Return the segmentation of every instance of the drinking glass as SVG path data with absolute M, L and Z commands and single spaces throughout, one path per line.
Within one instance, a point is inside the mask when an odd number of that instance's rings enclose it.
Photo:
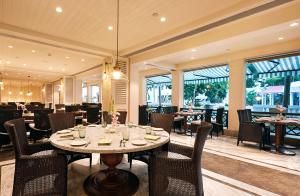
M 126 128 L 125 127 L 122 131 L 122 134 L 123 140 L 128 141 L 130 136 L 130 129 Z
M 81 138 L 85 138 L 86 134 L 86 130 L 83 126 L 83 128 L 79 128 L 79 137 Z
M 146 134 L 151 134 L 152 129 L 150 128 L 152 127 L 147 127 L 146 130 Z

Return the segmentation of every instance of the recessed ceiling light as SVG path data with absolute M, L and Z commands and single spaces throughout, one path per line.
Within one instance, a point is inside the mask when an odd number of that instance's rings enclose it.
M 278 37 L 278 40 L 283 40 L 285 38 L 282 37 Z
M 166 22 L 166 17 L 161 17 L 160 20 L 162 22 Z
M 53 70 L 53 67 L 50 67 L 47 69 L 52 70 Z
M 108 26 L 108 30 L 111 31 L 113 30 L 113 26 Z
M 190 59 L 192 60 L 196 58 L 192 56 Z
M 12 45 L 8 45 L 8 49 L 9 47 L 10 49 L 14 47 Z
M 65 56 L 66 59 L 70 59 L 70 57 L 69 56 Z
M 36 50 L 33 50 L 30 52 L 35 53 L 36 53 Z
M 81 59 L 81 62 L 84 62 L 85 60 L 86 59 Z
M 197 49 L 193 49 L 190 51 L 195 52 L 197 51 Z
M 56 6 L 56 12 L 58 13 L 62 13 L 63 10 L 62 9 L 59 5 L 57 8 Z
M 24 66 L 28 65 L 24 63 L 23 66 Z
M 63 73 L 65 70 L 65 68 L 62 68 Z
M 11 62 L 10 61 L 6 61 L 6 64 L 10 64 Z
M 298 24 L 300 23 L 295 22 L 292 23 L 288 26 L 293 27 L 300 25 Z

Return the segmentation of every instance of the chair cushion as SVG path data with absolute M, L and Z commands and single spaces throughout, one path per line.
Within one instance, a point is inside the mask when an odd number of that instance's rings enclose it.
M 54 150 L 44 150 L 46 151 L 42 151 L 35 153 L 31 154 L 31 156 L 40 156 L 47 155 L 56 154 L 56 151 Z
M 178 153 L 163 151 L 161 152 L 156 156 L 159 157 L 167 158 L 176 159 L 190 159 L 190 158 L 184 155 Z
M 174 121 L 180 121 L 184 119 L 184 117 L 180 116 L 176 116 L 178 117 L 174 117 Z

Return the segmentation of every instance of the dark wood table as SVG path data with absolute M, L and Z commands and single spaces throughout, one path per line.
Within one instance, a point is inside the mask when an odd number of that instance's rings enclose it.
M 177 112 L 176 115 L 182 116 L 184 119 L 184 127 L 185 133 L 188 128 L 188 124 L 187 126 L 188 120 L 187 118 L 190 116 L 195 116 L 195 117 L 199 115 L 204 115 L 205 113 L 205 111 L 199 112 L 194 111 L 192 112 Z
M 273 152 L 278 153 L 276 154 L 292 155 L 292 156 L 296 154 L 296 153 L 290 150 L 289 150 L 283 146 L 283 127 L 288 125 L 295 126 L 300 126 L 300 119 L 294 118 L 289 118 L 281 120 L 276 120 L 276 118 L 268 117 L 263 117 L 256 119 L 256 122 L 269 123 L 274 125 L 275 127 L 275 148 L 273 148 L 269 149 Z

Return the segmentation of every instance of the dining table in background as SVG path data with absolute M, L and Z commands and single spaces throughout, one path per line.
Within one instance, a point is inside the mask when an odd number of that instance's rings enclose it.
M 188 112 L 190 111 L 184 112 L 180 111 L 182 112 L 177 112 L 176 115 L 181 116 L 184 118 L 183 123 L 185 132 L 185 134 L 188 128 L 188 117 L 190 116 L 194 116 L 194 120 L 197 120 L 197 118 L 200 114 L 201 116 L 200 118 L 202 121 L 203 117 L 204 113 L 205 115 L 205 111 L 196 111 Z
M 256 118 L 256 122 L 266 123 L 273 124 L 275 127 L 275 149 L 270 148 L 272 149 L 270 150 L 275 152 L 275 153 L 287 155 L 295 155 L 296 153 L 288 149 L 283 146 L 283 130 L 284 126 L 300 126 L 300 119 L 296 118 L 277 119 L 275 118 L 277 117 L 262 117 L 257 119 Z
M 96 172 L 87 177 L 84 183 L 84 190 L 89 195 L 112 195 L 121 196 L 133 195 L 137 190 L 139 185 L 139 181 L 136 175 L 129 171 L 118 169 L 116 167 L 122 160 L 125 153 L 135 152 L 149 150 L 157 148 L 169 142 L 169 134 L 165 131 L 154 131 L 160 138 L 157 140 L 144 140 L 146 133 L 145 129 L 138 127 L 134 127 L 130 128 L 124 125 L 120 125 L 112 132 L 110 128 L 103 128 L 98 125 L 91 127 L 86 127 L 86 135 L 85 139 L 80 139 L 78 136 L 78 131 L 71 132 L 75 136 L 75 140 L 87 140 L 87 144 L 83 146 L 72 146 L 71 143 L 74 140 L 62 139 L 59 133 L 55 133 L 49 138 L 52 145 L 60 149 L 74 152 L 87 153 L 99 153 L 103 163 L 108 166 L 108 169 Z M 130 139 L 123 144 L 122 139 L 122 132 L 125 129 L 129 129 L 130 134 L 129 138 Z M 99 139 L 110 139 L 112 142 L 108 145 L 99 145 Z M 134 145 L 133 142 L 138 140 L 147 142 L 143 145 Z

